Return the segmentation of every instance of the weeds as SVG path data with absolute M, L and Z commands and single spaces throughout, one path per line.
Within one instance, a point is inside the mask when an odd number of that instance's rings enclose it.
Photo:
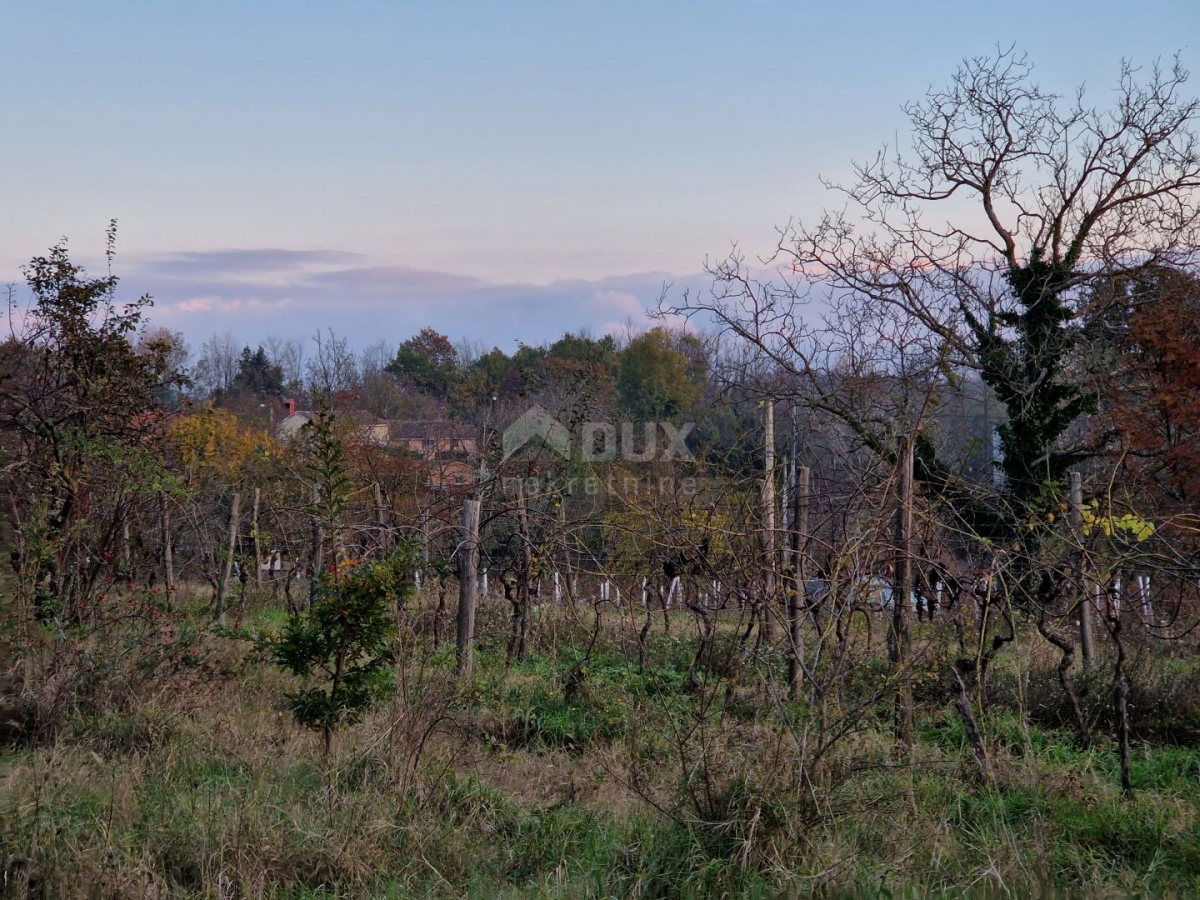
M 241 633 L 200 633 L 188 662 L 154 669 L 156 677 L 77 694 L 51 728 L 22 734 L 0 756 L 0 858 L 8 896 L 287 897 L 531 897 L 888 896 L 987 894 L 1035 887 L 1043 894 L 1192 894 L 1200 874 L 1200 750 L 1161 742 L 1164 721 L 1189 721 L 1194 667 L 1182 660 L 1131 666 L 1134 801 L 1120 799 L 1119 761 L 1110 741 L 1081 744 L 1058 702 L 1053 659 L 1028 658 L 1022 685 L 1013 666 L 996 668 L 979 728 L 998 773 L 994 789 L 967 779 L 972 753 L 961 723 L 931 679 L 918 683 L 914 753 L 898 763 L 887 720 L 864 714 L 817 763 L 802 748 L 812 709 L 769 699 L 785 663 L 773 654 L 751 659 L 729 701 L 719 659 L 694 671 L 696 638 L 652 633 L 643 648 L 616 623 L 606 624 L 585 661 L 571 646 L 535 643 L 530 658 L 505 669 L 502 646 L 483 645 L 471 684 L 454 681 L 451 654 L 428 637 L 406 633 L 392 701 L 366 713 L 326 757 L 320 739 L 295 724 L 281 700 L 297 682 L 260 657 Z M 879 662 L 855 669 L 840 700 L 842 711 L 869 706 L 887 672 Z M 1081 681 L 1081 693 L 1101 735 L 1109 727 L 1102 682 Z M 281 620 L 276 609 L 249 604 L 245 635 Z

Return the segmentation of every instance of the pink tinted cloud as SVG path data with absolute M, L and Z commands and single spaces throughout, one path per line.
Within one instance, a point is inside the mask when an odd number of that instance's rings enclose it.
M 236 313 L 250 311 L 267 311 L 289 306 L 290 300 L 286 298 L 267 300 L 259 298 L 223 298 L 212 296 L 197 296 L 162 307 L 184 313 Z

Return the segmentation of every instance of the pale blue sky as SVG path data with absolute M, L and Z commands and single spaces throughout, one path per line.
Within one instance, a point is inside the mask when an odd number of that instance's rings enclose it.
M 788 3 L 124 2 L 9 1 L 0 5 L 0 280 L 20 280 L 19 264 L 66 235 L 79 259 L 99 260 L 108 218 L 120 219 L 117 271 L 129 289 L 158 297 L 154 322 L 183 329 L 195 345 L 214 330 L 232 329 L 245 343 L 332 327 L 360 345 L 382 338 L 397 343 L 424 325 L 512 350 L 517 339 L 536 343 L 580 326 L 602 331 L 651 304 L 664 280 L 697 284 L 704 257 L 725 255 L 734 240 L 751 254 L 767 252 L 789 216 L 812 217 L 829 201 L 817 176 L 838 177 L 905 128 L 899 105 L 948 80 L 960 59 L 1014 43 L 1029 53 L 1043 86 L 1064 92 L 1085 81 L 1098 102 L 1113 84 L 1122 56 L 1144 64 L 1180 50 L 1191 69 L 1200 62 L 1200 3 Z

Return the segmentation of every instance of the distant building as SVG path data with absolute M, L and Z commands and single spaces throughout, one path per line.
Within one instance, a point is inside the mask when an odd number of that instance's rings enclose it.
M 288 441 L 298 436 L 302 428 L 315 418 L 315 413 L 307 410 L 296 410 L 296 400 L 286 398 L 283 402 L 283 416 L 275 427 L 275 437 L 282 441 Z
M 390 423 L 390 447 L 407 451 L 425 459 L 449 455 L 474 455 L 477 449 L 477 441 L 468 428 L 458 423 L 441 420 L 423 421 L 398 421 Z
M 442 420 L 410 421 L 387 421 L 360 409 L 335 413 L 339 421 L 353 424 L 347 437 L 361 446 L 372 446 L 415 456 L 425 473 L 425 483 L 430 489 L 453 492 L 471 488 L 476 481 L 476 468 L 470 460 L 477 452 L 477 441 L 468 426 Z M 317 417 L 316 411 L 295 409 L 295 400 L 284 400 L 283 417 L 275 426 L 275 436 L 286 443 L 300 436 L 304 427 Z
M 353 438 L 362 444 L 368 444 L 381 447 L 388 447 L 390 443 L 390 423 L 365 411 L 355 410 L 340 415 L 353 422 L 354 428 L 352 432 Z
M 350 439 L 362 444 L 386 447 L 390 442 L 390 423 L 361 410 L 334 413 L 337 419 L 351 422 Z M 282 441 L 289 441 L 297 437 L 305 426 L 316 418 L 316 412 L 308 410 L 296 410 L 295 400 L 284 400 L 284 416 L 275 427 L 275 437 Z

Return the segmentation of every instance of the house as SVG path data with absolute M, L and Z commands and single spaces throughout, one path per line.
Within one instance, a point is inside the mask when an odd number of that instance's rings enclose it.
M 307 410 L 297 410 L 295 399 L 285 399 L 283 403 L 283 417 L 275 426 L 275 437 L 282 441 L 289 441 L 299 435 L 302 428 L 315 418 L 315 413 Z
M 362 410 L 353 410 L 335 413 L 336 419 L 351 422 L 351 428 L 348 435 L 350 440 L 358 443 L 384 447 L 388 446 L 390 441 L 390 428 L 388 422 Z M 316 418 L 316 412 L 308 410 L 296 410 L 296 400 L 284 400 L 283 417 L 275 427 L 275 436 L 282 441 L 290 441 L 299 435 L 304 427 Z
M 353 423 L 352 438 L 361 444 L 367 444 L 380 447 L 388 447 L 390 443 L 390 423 L 363 410 L 353 410 L 339 415 Z
M 390 423 L 390 440 L 388 446 L 406 451 L 427 459 L 449 455 L 473 456 L 477 449 L 477 442 L 470 428 L 459 423 L 441 420 L 399 421 Z

